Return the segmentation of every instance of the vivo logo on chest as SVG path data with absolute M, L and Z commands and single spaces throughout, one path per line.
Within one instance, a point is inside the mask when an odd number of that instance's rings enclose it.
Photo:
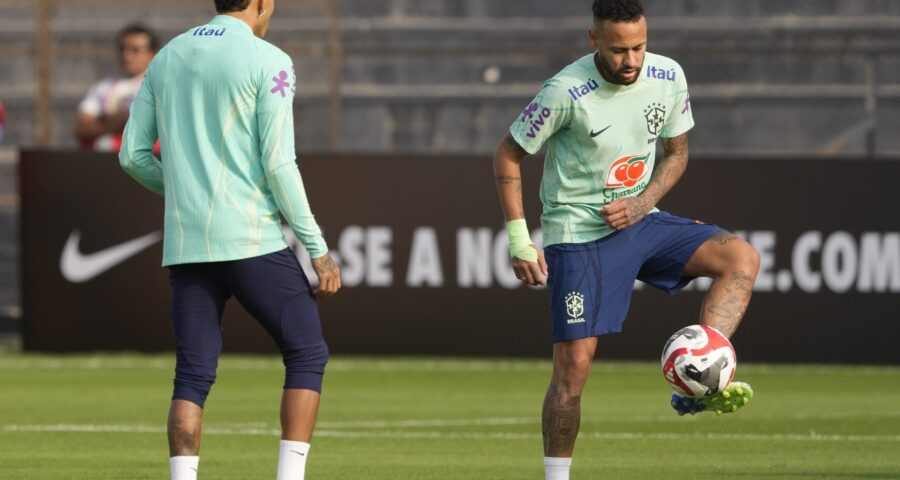
M 530 129 L 525 135 L 530 138 L 536 138 L 536 135 L 546 123 L 546 119 L 550 118 L 552 114 L 551 110 L 536 103 L 533 103 L 524 110 L 520 121 L 523 123 L 530 120 Z
M 588 82 L 580 85 L 575 86 L 569 89 L 568 92 L 572 99 L 577 101 L 582 97 L 586 95 L 600 87 L 597 81 L 592 79 L 588 79 Z
M 656 79 L 672 81 L 672 82 L 676 81 L 676 72 L 674 68 L 672 68 L 667 70 L 655 67 L 656 66 L 649 66 L 647 69 L 647 77 Z
M 204 27 L 200 27 L 194 31 L 193 36 L 223 36 L 227 28 L 222 28 L 217 30 L 215 29 Z

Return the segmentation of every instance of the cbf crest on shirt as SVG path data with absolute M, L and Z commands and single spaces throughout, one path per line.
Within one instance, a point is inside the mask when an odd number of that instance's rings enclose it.
M 648 185 L 654 167 L 658 139 L 676 137 L 690 130 L 694 125 L 686 79 L 681 67 L 672 59 L 647 52 L 638 80 L 630 86 L 615 85 L 604 80 L 594 63 L 594 54 L 584 56 L 547 81 L 533 101 L 528 104 L 510 128 L 510 134 L 523 149 L 531 154 L 537 153 L 544 144 L 548 144 L 541 185 L 542 219 L 545 246 L 560 243 L 583 243 L 601 238 L 615 231 L 603 222 L 599 212 L 604 205 L 619 198 L 639 195 Z

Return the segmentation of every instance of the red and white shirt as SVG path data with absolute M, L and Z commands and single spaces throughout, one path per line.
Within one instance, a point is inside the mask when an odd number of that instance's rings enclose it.
M 132 78 L 118 76 L 106 78 L 91 88 L 79 105 L 79 113 L 91 115 L 97 117 L 114 115 L 128 111 L 141 86 L 143 79 L 143 74 Z M 121 131 L 117 135 L 110 134 L 99 137 L 93 142 L 82 143 L 82 147 L 99 151 L 119 151 L 121 144 Z

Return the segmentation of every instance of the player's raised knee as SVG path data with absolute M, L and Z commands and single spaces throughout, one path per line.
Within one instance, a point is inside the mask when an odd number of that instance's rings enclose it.
M 739 239 L 733 243 L 731 255 L 729 255 L 732 271 L 742 272 L 753 277 L 758 273 L 760 266 L 760 254 L 755 248 L 743 239 Z

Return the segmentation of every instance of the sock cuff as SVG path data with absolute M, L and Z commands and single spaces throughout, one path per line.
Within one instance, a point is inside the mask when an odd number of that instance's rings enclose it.
M 304 455 L 308 452 L 311 446 L 309 443 L 297 441 L 285 440 L 280 440 L 280 447 L 285 449 L 297 451 Z
M 572 462 L 572 457 L 544 457 L 544 466 L 561 466 L 566 467 L 571 466 Z
M 184 462 L 188 463 L 193 462 L 198 462 L 199 460 L 199 456 L 172 456 L 174 457 L 170 457 L 170 460 L 177 462 Z
M 196 480 L 199 466 L 199 456 L 172 456 L 169 461 L 170 469 L 170 478 L 173 480 Z

